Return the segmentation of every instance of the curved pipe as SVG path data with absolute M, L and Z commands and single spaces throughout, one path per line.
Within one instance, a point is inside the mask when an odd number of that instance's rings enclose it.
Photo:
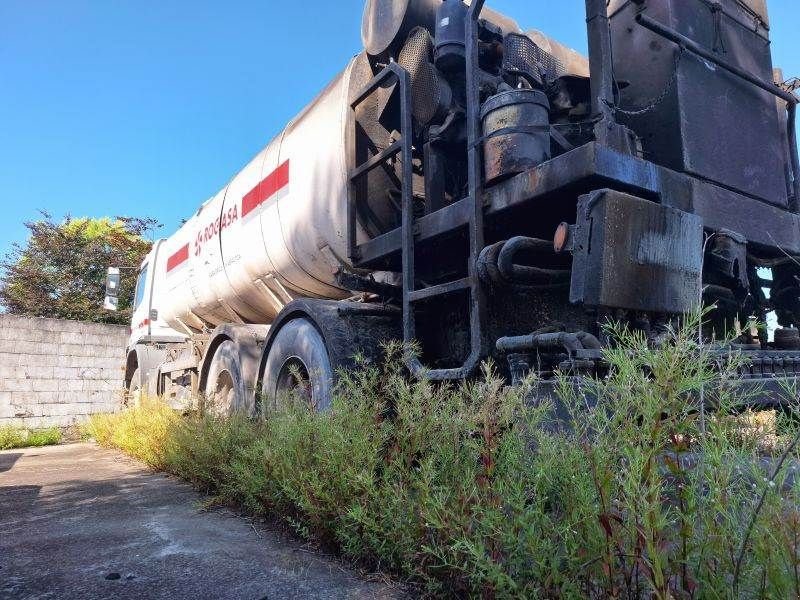
M 570 276 L 570 271 L 562 269 L 549 269 L 515 263 L 514 258 L 520 251 L 554 251 L 552 242 L 529 237 L 517 236 L 506 242 L 500 251 L 497 259 L 497 263 L 500 274 L 511 283 L 541 283 L 543 279 L 563 281 Z
M 602 345 L 598 339 L 593 335 L 589 333 L 584 331 L 580 331 L 575 334 L 585 349 L 596 350 L 601 350 L 603 349 Z
M 521 336 L 509 337 L 504 337 L 497 340 L 496 346 L 499 351 L 507 353 L 518 353 L 543 348 L 563 348 L 571 353 L 583 349 L 582 345 L 575 334 L 563 332 L 556 333 L 533 334 Z
M 469 230 L 471 253 L 483 246 L 482 165 L 477 146 L 481 134 L 480 113 L 480 94 L 478 68 L 479 62 L 478 21 L 486 0 L 473 0 L 469 7 L 466 31 L 466 87 L 468 154 L 468 175 L 469 195 L 474 212 Z M 472 299 L 470 310 L 470 339 L 471 351 L 463 366 L 457 369 L 434 370 L 430 374 L 432 379 L 442 380 L 469 376 L 476 370 L 484 355 L 484 339 L 483 324 L 485 307 L 481 289 L 476 285 L 477 297 Z M 409 357 L 406 361 L 407 366 L 413 375 L 417 375 L 423 368 L 419 360 Z M 476 275 L 477 265 L 471 263 L 469 267 L 471 277 Z

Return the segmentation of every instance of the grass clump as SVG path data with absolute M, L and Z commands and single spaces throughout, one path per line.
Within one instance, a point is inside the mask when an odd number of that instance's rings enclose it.
M 0 450 L 30 447 L 39 447 L 60 444 L 62 437 L 62 433 L 60 429 L 56 427 L 32 430 L 10 426 L 0 426 Z
M 163 470 L 169 467 L 167 457 L 172 445 L 171 440 L 180 422 L 180 415 L 164 404 L 156 400 L 144 399 L 139 405 L 114 414 L 100 414 L 92 415 L 83 432 L 93 438 L 100 445 L 117 448 L 155 469 Z
M 776 469 L 781 459 L 796 460 L 796 425 L 782 422 L 783 435 L 766 443 L 737 419 L 704 413 L 700 399 L 728 414 L 742 398 L 733 384 L 740 359 L 697 344 L 692 322 L 654 347 L 642 337 L 619 328 L 610 330 L 618 344 L 606 353 L 608 375 L 577 388 L 562 377 L 556 397 L 530 402 L 534 381 L 517 388 L 506 387 L 488 365 L 479 381 L 444 386 L 406 378 L 395 348 L 384 366 L 343 375 L 331 411 L 322 415 L 293 403 L 257 422 L 238 417 L 224 420 L 198 415 L 180 417 L 157 403 L 91 421 L 97 439 L 187 479 L 222 502 L 235 503 L 256 514 L 280 515 L 302 536 L 315 539 L 367 567 L 386 570 L 417 584 L 423 592 L 436 595 L 503 597 L 599 597 L 659 598 L 800 596 L 800 520 L 798 487 L 786 469 Z M 568 417 L 553 419 L 555 402 Z

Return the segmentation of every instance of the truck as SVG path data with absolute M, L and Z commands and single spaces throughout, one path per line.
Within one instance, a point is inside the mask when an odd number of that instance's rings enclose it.
M 259 414 L 286 393 L 296 394 L 320 411 L 329 407 L 338 373 L 380 359 L 382 343 L 393 339 L 415 349 L 403 355 L 409 375 L 439 381 L 467 379 L 489 358 L 511 385 L 533 372 L 544 382 L 558 374 L 579 378 L 602 374 L 607 321 L 622 323 L 657 345 L 682 317 L 702 305 L 710 308 L 701 334 L 709 343 L 736 331 L 729 348 L 745 355 L 739 385 L 759 390 L 750 401 L 763 406 L 782 406 L 778 387 L 800 375 L 800 186 L 796 132 L 796 82 L 785 82 L 772 62 L 766 0 L 585 0 L 588 57 L 483 5 L 484 0 L 367 0 L 362 23 L 363 48 L 338 76 L 247 165 L 168 238 L 155 242 L 139 271 L 123 384 L 131 397 L 159 396 L 178 406 L 202 400 L 214 414 Z M 773 313 L 778 323 L 773 335 L 751 325 Z

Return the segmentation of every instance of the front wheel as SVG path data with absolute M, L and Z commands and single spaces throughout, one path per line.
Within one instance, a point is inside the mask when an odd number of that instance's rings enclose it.
M 246 412 L 245 405 L 245 393 L 239 354 L 236 343 L 230 340 L 226 340 L 217 347 L 209 368 L 204 391 L 204 412 L 216 417 L 226 417 L 236 412 Z
M 298 318 L 285 324 L 276 335 L 272 342 L 267 358 L 262 383 L 265 408 L 278 408 L 292 401 L 300 401 L 318 411 L 325 411 L 330 407 L 334 375 L 325 341 L 320 333 L 308 319 Z

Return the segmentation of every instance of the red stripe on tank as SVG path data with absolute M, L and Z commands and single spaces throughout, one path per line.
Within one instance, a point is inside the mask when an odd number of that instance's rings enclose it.
M 243 197 L 241 215 L 244 217 L 257 208 L 289 184 L 289 160 L 287 160 L 265 178 Z
M 168 258 L 166 268 L 167 272 L 169 272 L 186 261 L 189 257 L 189 246 L 190 245 L 186 244 Z

